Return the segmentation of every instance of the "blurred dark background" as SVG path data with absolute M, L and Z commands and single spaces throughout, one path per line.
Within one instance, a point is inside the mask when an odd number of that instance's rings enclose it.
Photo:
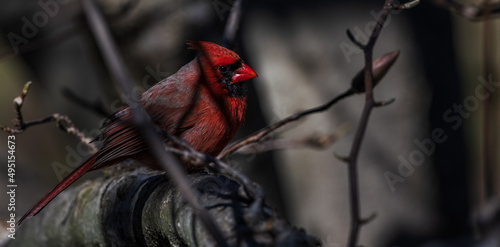
M 390 15 L 375 48 L 375 57 L 396 50 L 402 51 L 399 59 L 375 91 L 377 100 L 397 99 L 394 104 L 373 111 L 359 158 L 359 167 L 362 213 L 366 217 L 376 211 L 377 218 L 362 228 L 359 244 L 366 246 L 473 246 L 481 243 L 471 217 L 479 205 L 478 187 L 482 180 L 478 170 L 480 159 L 481 111 L 476 107 L 457 129 L 443 118 L 446 112 L 475 93 L 474 89 L 480 84 L 479 77 L 487 78 L 482 69 L 482 24 L 454 15 L 424 0 L 419 6 L 409 10 L 395 12 Z M 272 122 L 302 110 L 324 103 L 349 87 L 350 80 L 363 66 L 363 54 L 347 38 L 344 31 L 349 28 L 360 41 L 367 38 L 384 1 L 247 1 L 235 49 L 260 76 L 248 84 L 249 89 L 247 120 L 235 139 L 240 139 Z M 74 98 L 83 98 L 110 113 L 124 105 L 117 94 L 76 0 L 42 0 L 38 1 L 2 1 L 0 12 L 0 123 L 6 125 L 14 118 L 12 102 L 27 81 L 34 81 L 23 109 L 25 120 L 36 119 L 58 112 L 69 116 L 78 127 L 91 135 L 96 135 L 105 115 L 79 105 Z M 270 204 L 288 218 L 290 222 L 322 240 L 324 246 L 345 246 L 349 227 L 349 215 L 347 169 L 333 154 L 345 155 L 349 152 L 364 100 L 364 96 L 355 96 L 340 103 L 327 112 L 310 117 L 286 129 L 279 137 L 295 139 L 313 135 L 330 135 L 343 126 L 350 126 L 350 131 L 332 146 L 322 150 L 304 148 L 254 154 L 235 155 L 232 164 L 263 186 Z M 135 82 L 137 94 L 142 92 L 192 59 L 196 53 L 187 49 L 186 40 L 203 40 L 220 43 L 232 0 L 179 0 L 149 1 L 101 0 L 100 4 Z M 73 137 L 57 129 L 53 123 L 32 127 L 16 137 L 16 181 L 18 185 L 16 213 L 20 215 L 89 154 Z M 437 128 L 442 129 L 447 137 L 446 141 L 436 145 L 434 150 L 403 176 L 398 169 L 403 160 L 410 160 L 420 141 L 431 138 Z M 492 35 L 498 44 L 500 32 L 494 27 Z M 7 218 L 6 206 L 1 206 L 0 213 L 2 219 Z M 388 174 L 396 175 L 403 180 L 390 180 Z M 0 141 L 0 150 L 7 150 L 5 141 Z M 85 176 L 89 178 L 101 175 L 99 171 Z M 0 176 L 0 183 L 7 184 L 6 176 Z M 1 202 L 7 200 L 5 193 L 0 193 Z M 6 152 L 0 152 L 0 158 L 6 161 Z M 494 55 L 498 65 L 499 55 L 497 51 Z M 8 138 L 4 132 L 0 138 Z

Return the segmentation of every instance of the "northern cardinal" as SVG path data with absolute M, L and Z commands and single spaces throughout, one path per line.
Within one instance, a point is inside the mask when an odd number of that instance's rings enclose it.
M 188 43 L 191 49 L 200 50 L 199 55 L 172 75 L 158 83 L 146 91 L 139 97 L 139 101 L 156 125 L 169 134 L 182 138 L 198 151 L 214 156 L 221 152 L 240 127 L 243 121 L 246 108 L 246 91 L 241 82 L 254 78 L 258 75 L 234 52 L 210 42 L 197 41 Z M 103 125 L 102 132 L 98 138 L 103 141 L 102 147 L 94 154 L 65 178 L 46 194 L 28 211 L 18 220 L 18 225 L 40 212 L 50 201 L 71 184 L 87 172 L 116 164 L 126 159 L 134 159 L 154 169 L 161 169 L 155 162 L 138 130 L 131 123 L 131 117 L 130 108 L 126 107 L 113 114 Z M 193 166 L 185 165 L 188 170 L 197 169 Z

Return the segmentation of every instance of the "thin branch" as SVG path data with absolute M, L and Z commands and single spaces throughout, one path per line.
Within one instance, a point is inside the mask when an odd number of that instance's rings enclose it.
M 357 93 L 361 93 L 365 92 L 363 70 L 361 70 L 353 79 L 351 83 L 351 88 L 342 93 L 326 103 L 292 115 L 275 123 L 265 127 L 246 138 L 235 143 L 221 152 L 218 157 L 220 159 L 227 157 L 233 153 L 244 147 L 261 141 L 276 130 L 292 122 L 294 122 L 308 115 L 325 111 L 341 100 L 353 95 Z M 399 51 L 393 51 L 382 56 L 373 62 L 373 75 L 374 87 L 382 79 L 397 59 L 399 55 Z
M 331 146 L 338 138 L 334 133 L 330 135 L 312 135 L 304 137 L 297 139 L 287 139 L 281 138 L 263 141 L 263 142 L 254 143 L 239 150 L 238 153 L 245 154 L 253 154 L 271 151 L 278 150 L 283 150 L 303 148 L 324 149 Z
M 377 213 L 375 212 L 373 213 L 369 216 L 363 219 L 361 219 L 360 224 L 364 225 L 369 223 L 374 220 L 377 216 Z
M 101 13 L 93 0 L 82 0 L 82 4 L 88 23 L 107 66 L 115 79 L 115 86 L 122 94 L 122 98 L 127 101 L 132 112 L 132 118 L 133 122 L 143 135 L 147 144 L 155 158 L 167 172 L 167 174 L 176 184 L 188 203 L 194 210 L 199 217 L 203 224 L 213 237 L 219 246 L 228 246 L 219 228 L 198 200 L 197 194 L 192 190 L 186 177 L 186 173 L 177 159 L 170 153 L 165 151 L 163 147 L 163 143 L 155 130 L 155 128 L 149 116 L 140 105 L 133 93 L 132 88 L 133 83 L 124 63 L 112 38 L 108 27 Z
M 480 5 L 464 4 L 451 0 L 431 0 L 432 3 L 439 7 L 446 9 L 451 12 L 458 15 L 462 16 L 472 21 L 481 21 L 498 17 L 500 13 L 500 2 L 493 3 Z
M 234 2 L 226 24 L 223 36 L 222 41 L 223 46 L 230 49 L 234 47 L 235 46 L 235 42 L 240 25 L 242 13 L 243 5 L 244 0 L 236 0 Z
M 349 163 L 349 157 L 343 155 L 337 154 L 339 153 L 334 153 L 334 157 L 343 162 L 348 163 Z
M 20 95 L 16 97 L 13 101 L 16 118 L 14 120 L 13 118 L 14 128 L 0 125 L 0 129 L 5 132 L 12 134 L 18 134 L 22 133 L 27 129 L 33 126 L 50 122 L 56 122 L 56 126 L 65 132 L 74 135 L 81 142 L 85 144 L 90 148 L 92 152 L 97 152 L 97 148 L 93 142 L 92 144 L 92 138 L 88 137 L 81 131 L 75 127 L 73 123 L 68 116 L 62 115 L 55 113 L 47 117 L 35 120 L 25 122 L 21 110 L 26 96 L 32 83 L 33 82 L 29 81 L 25 85 Z
M 359 48 L 364 49 L 365 45 L 361 43 L 361 42 L 357 40 L 349 29 L 348 30 L 347 28 L 346 33 L 348 37 L 351 41 L 352 42 L 359 47 Z
M 360 42 L 355 40 L 351 33 L 349 37 L 350 32 L 348 32 L 348 37 L 363 50 L 365 57 L 364 77 L 365 103 L 362 114 L 349 155 L 347 159 L 348 163 L 348 174 L 351 216 L 351 227 L 347 247 L 355 247 L 357 242 L 361 226 L 366 223 L 366 220 L 361 219 L 360 212 L 359 186 L 358 179 L 357 160 L 368 122 L 372 109 L 378 105 L 384 105 L 375 102 L 373 88 L 375 85 L 372 64 L 374 46 L 379 36 L 385 22 L 391 10 L 405 8 L 416 5 L 419 1 L 413 1 L 407 4 L 399 5 L 394 5 L 392 0 L 386 0 L 383 8 L 368 42 L 365 46 Z
M 296 148 L 303 148 L 324 149 L 329 147 L 335 143 L 339 139 L 347 133 L 349 129 L 349 125 L 342 125 L 338 130 L 331 134 L 327 135 L 312 134 L 298 139 L 285 139 L 281 138 L 264 141 L 251 144 L 240 149 L 237 153 L 248 154 L 252 154 L 270 151 L 275 150 L 280 150 Z
M 69 89 L 64 87 L 62 92 L 65 97 L 69 100 L 74 102 L 79 105 L 94 112 L 103 117 L 107 117 L 111 115 L 112 114 L 106 110 L 101 101 L 97 100 L 93 102 L 88 101 L 87 99 L 78 95 Z
M 383 107 L 391 104 L 395 102 L 395 98 L 391 98 L 391 99 L 385 101 L 381 101 L 375 102 L 374 108 L 375 107 Z
M 26 128 L 21 111 L 21 109 L 24 103 L 24 100 L 31 86 L 32 82 L 28 81 L 24 86 L 22 91 L 20 95 L 14 99 L 14 106 L 17 122 L 15 119 L 14 121 L 14 125 L 20 129 L 24 130 Z
M 325 111 L 327 110 L 336 103 L 343 99 L 355 94 L 354 90 L 351 88 L 337 96 L 325 104 L 294 114 L 282 120 L 270 125 L 265 127 L 246 138 L 237 142 L 221 152 L 217 158 L 221 159 L 227 157 L 241 148 L 250 144 L 255 143 L 261 141 L 270 134 L 281 127 L 290 123 L 298 120 L 308 115 Z

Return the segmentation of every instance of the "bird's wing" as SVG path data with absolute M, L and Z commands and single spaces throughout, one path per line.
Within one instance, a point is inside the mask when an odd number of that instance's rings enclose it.
M 162 85 L 165 87 L 161 89 L 161 95 L 153 88 L 144 93 L 139 101 L 151 118 L 153 122 L 163 130 L 172 135 L 180 135 L 194 126 L 204 114 L 203 110 L 198 109 L 201 104 L 196 101 L 200 98 L 196 95 L 189 95 L 186 97 L 185 92 L 180 91 L 175 85 Z M 108 118 L 103 125 L 101 134 L 99 138 L 103 143 L 102 148 L 95 154 L 98 158 L 91 170 L 95 170 L 118 162 L 131 156 L 147 150 L 147 145 L 144 140 L 138 129 L 133 125 L 131 116 L 131 109 L 128 107 L 117 112 Z
M 100 150 L 82 164 L 60 182 L 37 202 L 18 221 L 18 225 L 40 212 L 51 200 L 75 181 L 89 171 L 115 164 L 136 154 L 143 152 L 147 150 L 147 145 L 144 140 L 138 129 L 133 125 L 131 117 L 131 109 L 127 107 L 120 110 L 112 115 L 104 122 L 101 134 L 96 138 L 104 142 Z M 192 128 L 204 113 L 199 111 L 194 113 L 196 109 L 193 107 L 196 101 L 182 101 L 181 92 L 174 87 L 170 87 L 170 91 L 164 89 L 166 93 L 161 95 L 173 95 L 172 97 L 162 97 L 159 95 L 153 98 L 149 98 L 141 97 L 140 102 L 146 111 L 157 125 L 168 133 L 174 135 L 179 135 Z M 157 102 L 148 102 L 150 100 Z

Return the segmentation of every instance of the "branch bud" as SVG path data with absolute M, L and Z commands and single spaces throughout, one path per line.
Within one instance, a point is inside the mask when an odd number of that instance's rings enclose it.
M 397 59 L 401 51 L 397 50 L 392 52 L 388 53 L 377 59 L 373 63 L 372 71 L 373 79 L 373 87 L 375 87 L 378 83 L 385 75 L 392 66 Z M 364 73 L 364 69 L 356 74 L 351 83 L 351 86 L 355 93 L 363 93 L 365 90 Z

